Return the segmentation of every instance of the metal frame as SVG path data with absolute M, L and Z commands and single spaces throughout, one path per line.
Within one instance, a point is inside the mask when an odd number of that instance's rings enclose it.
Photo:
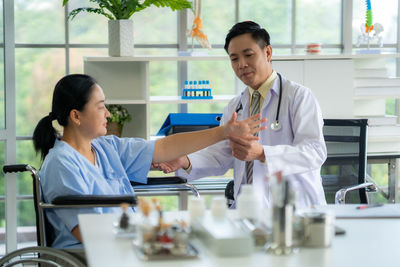
M 379 187 L 378 190 L 387 198 L 389 203 L 399 203 L 399 181 L 398 176 L 399 170 L 399 164 L 400 154 L 392 154 L 388 155 L 368 155 L 368 164 L 383 164 L 381 163 L 387 164 L 388 170 L 388 184 L 387 188 L 385 187 Z M 373 177 L 368 176 L 367 178 L 373 182 Z

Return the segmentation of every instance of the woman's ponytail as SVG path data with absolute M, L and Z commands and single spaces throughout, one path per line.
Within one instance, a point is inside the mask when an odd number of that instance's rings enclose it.
M 34 131 L 33 135 L 33 139 L 34 147 L 36 152 L 41 154 L 41 159 L 44 160 L 50 149 L 53 147 L 58 134 L 55 128 L 53 127 L 52 122 L 54 119 L 51 113 L 49 115 L 41 119 L 37 125 Z

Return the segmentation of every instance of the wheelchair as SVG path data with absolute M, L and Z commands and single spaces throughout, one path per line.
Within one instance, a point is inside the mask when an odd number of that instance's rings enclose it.
M 38 264 L 32 266 L 50 266 L 81 267 L 86 266 L 86 261 L 83 249 L 61 249 L 50 248 L 51 244 L 54 239 L 52 228 L 45 215 L 45 210 L 57 208 L 79 208 L 102 207 L 118 207 L 122 203 L 127 203 L 132 206 L 137 205 L 137 197 L 134 195 L 76 195 L 60 196 L 56 198 L 50 203 L 44 203 L 40 183 L 40 176 L 35 168 L 27 164 L 19 164 L 15 165 L 7 165 L 3 166 L 3 173 L 24 172 L 30 172 L 33 179 L 33 199 L 36 218 L 36 224 L 37 246 L 19 249 L 12 252 L 0 259 L 0 266 L 8 267 L 20 264 L 19 266 L 26 266 L 23 264 Z M 200 196 L 196 187 L 187 183 L 187 180 L 180 177 L 148 177 L 148 184 L 143 184 L 132 182 L 131 183 L 135 191 L 168 190 L 173 190 L 177 191 L 184 190 L 190 190 L 196 198 Z

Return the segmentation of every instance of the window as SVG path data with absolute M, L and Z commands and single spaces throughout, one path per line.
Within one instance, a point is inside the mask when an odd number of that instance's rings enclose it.
M 232 26 L 235 22 L 235 8 L 234 1 L 230 0 L 221 0 L 217 1 L 211 0 L 202 0 L 202 8 L 201 15 L 203 22 L 203 30 L 212 46 L 218 45 L 223 46 L 225 42 L 225 37 L 228 31 Z M 188 11 L 188 20 L 187 24 L 189 29 L 191 28 L 194 16 L 192 11 Z M 188 47 L 191 47 L 192 42 L 191 38 L 188 38 Z M 221 53 L 225 54 L 225 52 L 219 49 L 217 53 Z M 199 43 L 195 40 L 194 40 L 194 46 Z
M 95 14 L 83 13 L 79 13 L 73 20 L 69 20 L 69 42 L 73 44 L 107 44 L 108 38 L 107 31 L 101 30 L 98 29 L 107 29 L 107 18 L 101 15 Z M 84 7 L 97 7 L 95 4 L 88 1 L 74 0 L 70 0 L 68 3 L 68 10 L 71 11 L 77 8 Z M 64 12 L 64 10 L 61 6 L 60 1 L 55 1 L 58 9 Z M 64 21 L 64 15 L 63 18 Z
M 292 0 L 274 0 L 270 1 L 258 0 L 253 1 L 240 1 L 239 6 L 239 21 L 251 20 L 256 22 L 266 29 L 269 33 L 271 37 L 271 43 L 273 47 L 277 45 L 287 45 L 291 43 L 292 28 L 291 26 Z
M 16 43 L 52 44 L 63 43 L 65 40 L 63 15 L 64 11 L 60 7 L 60 1 L 38 0 L 14 0 L 15 4 L 15 39 Z
M 4 77 L 4 47 L 3 18 L 3 3 L 4 2 L 0 1 L 0 129 L 4 129 L 5 127 L 5 102 Z
M 16 86 L 16 104 L 17 136 L 31 136 L 38 121 L 49 113 L 51 109 L 51 99 L 47 96 L 51 96 L 55 85 L 58 80 L 65 75 L 65 51 L 60 48 L 15 48 Z
M 341 0 L 332 0 L 328 1 L 320 0 L 300 0 L 296 2 L 296 43 L 302 45 L 312 42 L 318 42 L 322 43 L 323 52 L 326 53 L 331 52 L 336 53 L 340 53 L 341 49 L 340 45 L 341 41 Z M 328 48 L 330 45 L 337 45 L 337 49 Z M 302 47 L 299 52 L 304 54 L 304 48 Z
M 397 41 L 397 27 L 398 13 L 397 15 L 398 7 L 398 0 L 388 0 L 384 1 L 371 1 L 371 5 L 373 20 L 373 24 L 378 23 L 382 24 L 385 30 L 382 32 L 383 42 L 385 46 L 391 44 L 394 48 Z M 366 8 L 365 1 L 357 0 L 353 2 L 353 44 L 357 44 L 357 39 L 361 32 L 360 28 L 365 22 Z

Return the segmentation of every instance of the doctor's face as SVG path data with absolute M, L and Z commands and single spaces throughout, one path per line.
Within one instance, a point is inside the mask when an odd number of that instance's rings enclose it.
M 231 65 L 237 77 L 246 85 L 256 90 L 265 82 L 272 72 L 272 67 L 270 62 L 272 54 L 272 47 L 268 46 L 261 49 L 260 47 L 252 37 L 250 33 L 246 33 L 235 37 L 230 41 L 228 48 L 228 53 L 231 61 Z
M 107 118 L 110 114 L 105 105 L 105 97 L 100 85 L 94 84 L 89 100 L 84 107 L 84 108 L 80 113 L 80 124 L 79 128 L 84 134 L 86 136 L 90 138 L 96 138 L 105 135 L 107 132 L 106 128 L 107 124 Z

